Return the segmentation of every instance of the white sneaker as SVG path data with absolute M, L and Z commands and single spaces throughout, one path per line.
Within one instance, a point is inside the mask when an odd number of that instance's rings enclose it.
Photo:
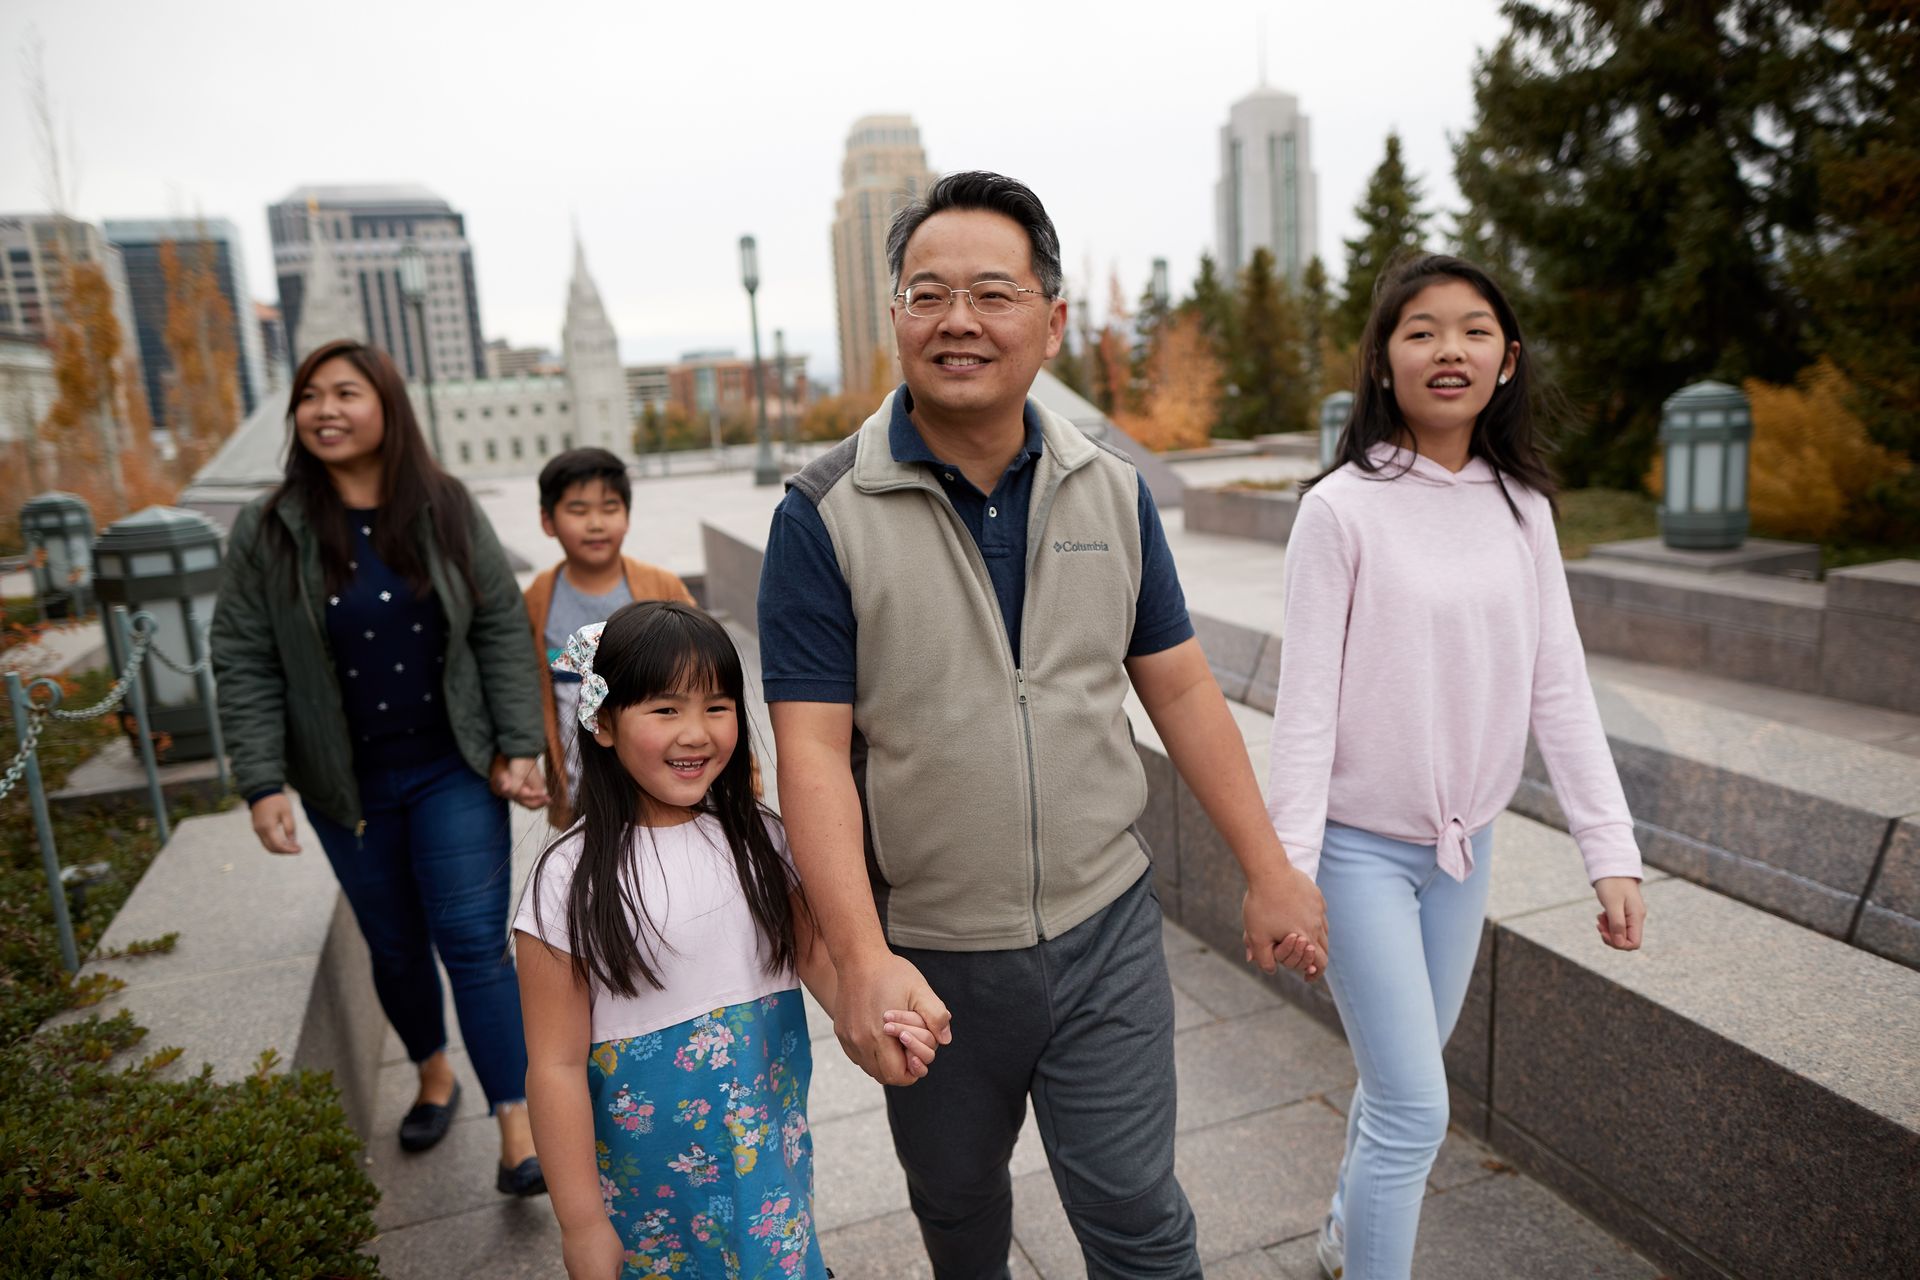
M 1330 1214 L 1324 1221 L 1316 1246 L 1316 1255 L 1322 1280 L 1341 1280 L 1344 1270 L 1344 1231 Z

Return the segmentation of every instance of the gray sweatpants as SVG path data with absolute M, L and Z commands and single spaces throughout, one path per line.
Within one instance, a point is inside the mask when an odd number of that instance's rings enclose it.
M 915 964 L 953 1014 L 953 1044 L 942 1048 L 928 1077 L 908 1087 L 886 1089 L 894 1143 L 937 1280 L 1006 1280 L 1012 1233 L 1012 1192 L 1008 1164 L 1031 1096 L 1040 1135 L 1070 1223 L 1080 1243 L 1090 1279 L 1200 1278 L 1193 1213 L 1174 1175 L 1175 1077 L 1172 995 L 1162 946 L 1161 913 L 1147 874 L 1108 907 L 1062 936 L 1019 950 L 962 953 L 895 948 Z

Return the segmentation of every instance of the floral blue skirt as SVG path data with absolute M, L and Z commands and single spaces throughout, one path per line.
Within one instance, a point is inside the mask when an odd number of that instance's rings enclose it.
M 603 1199 L 626 1248 L 626 1277 L 683 1277 L 704 1280 L 824 1280 L 827 1275 L 815 1235 L 812 1211 L 812 1146 L 805 1110 L 812 1063 L 802 998 L 797 988 L 712 1011 L 658 1032 L 594 1045 L 588 1069 Z

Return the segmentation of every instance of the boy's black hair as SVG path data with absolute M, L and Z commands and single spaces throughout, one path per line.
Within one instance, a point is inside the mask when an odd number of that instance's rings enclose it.
M 625 464 L 611 451 L 597 447 L 583 447 L 564 451 L 552 458 L 541 470 L 538 480 L 540 503 L 543 514 L 550 516 L 571 487 L 594 480 L 601 480 L 620 497 L 623 505 L 631 509 L 631 487 Z

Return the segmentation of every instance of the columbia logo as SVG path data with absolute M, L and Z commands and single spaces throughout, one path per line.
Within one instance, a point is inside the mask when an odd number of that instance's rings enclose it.
M 1080 552 L 1106 552 L 1110 550 L 1108 543 L 1103 541 L 1096 542 L 1056 541 L 1052 545 L 1053 551 L 1057 553 Z

